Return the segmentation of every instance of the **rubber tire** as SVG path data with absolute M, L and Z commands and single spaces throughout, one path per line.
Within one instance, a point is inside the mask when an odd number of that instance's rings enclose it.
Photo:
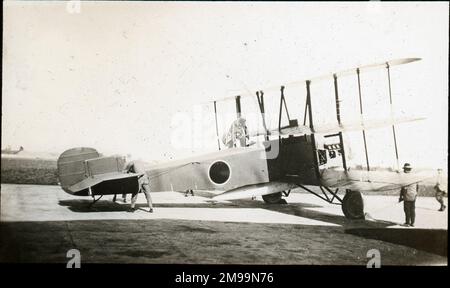
M 342 204 L 342 210 L 346 218 L 351 219 L 363 219 L 365 218 L 364 207 L 364 203 L 362 195 L 359 191 L 354 191 L 348 190 L 350 191 L 347 191 L 343 199 Z
M 282 192 L 278 192 L 276 193 L 264 195 L 262 197 L 265 203 L 270 204 L 281 204 L 283 200 L 282 197 Z

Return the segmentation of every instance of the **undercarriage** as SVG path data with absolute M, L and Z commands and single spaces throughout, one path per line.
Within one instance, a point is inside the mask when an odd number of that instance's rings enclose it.
M 338 194 L 340 188 L 336 188 L 333 192 L 333 190 L 327 187 L 323 186 L 318 186 L 322 193 L 317 193 L 303 185 L 296 184 L 301 188 L 306 191 L 331 204 L 337 205 L 341 205 L 343 213 L 347 219 L 365 219 L 364 207 L 364 203 L 361 191 L 355 191 L 348 189 L 345 190 L 344 198 L 341 198 Z M 290 193 L 291 190 L 275 193 L 261 196 L 266 204 L 284 204 L 287 202 L 282 198 L 283 196 L 287 197 Z

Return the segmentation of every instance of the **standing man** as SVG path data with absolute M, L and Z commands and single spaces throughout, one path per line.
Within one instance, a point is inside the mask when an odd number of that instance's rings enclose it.
M 439 202 L 441 206 L 439 210 L 437 211 L 444 211 L 446 207 L 444 203 L 444 199 L 446 192 L 442 187 L 442 186 L 440 183 L 440 178 L 442 170 L 443 169 L 438 169 L 438 177 L 436 185 L 435 184 L 434 188 L 436 192 L 435 196 L 437 201 Z
M 399 202 L 404 201 L 405 222 L 404 225 L 414 227 L 415 219 L 415 203 L 417 196 L 418 191 L 419 187 L 417 182 L 412 184 L 408 185 L 401 188 Z M 403 167 L 404 173 L 410 173 L 412 169 L 410 163 L 405 163 Z
M 142 169 L 141 165 L 137 165 L 135 161 L 131 161 L 126 165 L 125 169 L 126 173 L 138 173 L 143 175 L 138 176 L 139 186 L 139 187 L 138 191 L 132 194 L 131 202 L 131 206 L 128 212 L 133 212 L 136 210 L 135 206 L 139 192 L 143 191 L 147 200 L 148 205 L 149 209 L 148 213 L 153 213 L 153 207 L 152 200 L 150 195 L 150 191 L 149 180 L 147 174 L 146 174 L 144 169 Z

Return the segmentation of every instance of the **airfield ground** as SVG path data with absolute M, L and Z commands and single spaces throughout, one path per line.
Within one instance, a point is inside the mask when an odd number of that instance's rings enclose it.
M 329 204 L 310 194 L 292 193 L 287 199 L 288 205 L 267 205 L 259 199 L 224 202 L 213 204 L 207 202 L 207 198 L 199 196 L 187 197 L 175 192 L 152 193 L 156 212 L 151 214 L 142 210 L 132 213 L 127 213 L 128 204 L 110 202 L 112 196 L 105 196 L 89 210 L 90 199 L 68 195 L 57 186 L 1 184 L 0 255 L 0 262 L 42 262 L 63 263 L 67 262 L 66 253 L 69 249 L 76 248 L 81 252 L 82 263 L 143 263 L 240 264 L 367 265 L 367 250 L 378 249 L 381 254 L 382 265 L 447 265 L 447 212 L 438 212 L 438 204 L 433 197 L 420 197 L 417 202 L 417 222 L 415 228 L 402 227 L 403 209 L 396 196 L 366 195 L 365 199 L 367 220 L 350 221 L 343 217 L 340 206 Z M 141 194 L 137 206 L 144 208 L 145 198 Z

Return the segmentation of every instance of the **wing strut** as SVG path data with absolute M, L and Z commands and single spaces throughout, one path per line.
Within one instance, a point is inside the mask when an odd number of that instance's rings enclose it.
M 339 126 L 341 126 L 340 107 L 340 102 L 339 98 L 338 89 L 337 75 L 335 74 L 333 75 L 334 81 L 335 95 L 336 109 L 336 113 L 337 119 Z M 342 160 L 344 170 L 347 171 L 346 159 L 345 154 L 345 150 L 343 141 L 343 137 L 342 132 L 339 132 L 338 135 L 341 148 Z
M 391 89 L 391 83 L 390 70 L 390 66 L 388 62 L 386 62 L 386 64 L 388 79 L 389 94 L 390 100 L 391 118 L 393 118 L 393 103 Z M 399 160 L 397 144 L 396 137 L 395 125 L 393 123 L 392 128 L 394 143 L 396 159 L 397 171 L 399 171 Z
M 362 98 L 361 93 L 360 74 L 360 70 L 358 67 L 356 70 L 357 74 L 358 84 L 359 98 L 360 108 L 361 122 L 363 122 L 363 113 Z M 370 171 L 370 168 L 368 154 L 366 138 L 365 131 L 363 128 L 362 132 L 364 144 L 365 154 L 366 160 L 367 170 Z
M 312 81 L 308 80 L 306 82 L 307 97 L 306 98 L 306 105 L 308 109 L 309 122 L 309 126 L 312 132 L 314 130 L 311 100 L 310 86 L 311 82 Z M 311 141 L 312 145 L 313 153 L 314 168 L 316 175 L 317 179 L 320 179 L 319 163 L 317 157 L 317 149 L 315 139 L 315 135 L 314 133 L 309 137 L 311 137 Z
M 311 81 L 307 80 L 306 83 L 307 94 L 306 103 L 307 113 L 309 118 L 308 117 L 309 122 L 309 126 L 313 132 L 314 130 L 312 114 L 311 99 L 310 91 L 310 87 Z M 305 113 L 305 117 L 306 119 L 306 115 Z M 306 122 L 305 123 L 306 125 Z
M 260 111 L 262 117 L 262 121 L 263 127 L 265 131 L 265 138 L 267 142 L 269 139 L 269 135 L 268 137 L 269 131 L 266 125 L 265 116 L 264 97 L 264 93 L 261 89 L 261 91 L 257 91 L 256 94 Z
M 281 86 L 280 91 L 281 91 L 280 104 L 279 111 L 279 115 L 278 130 L 280 133 L 281 135 L 281 123 L 282 113 L 283 103 L 288 118 L 289 126 L 291 125 L 290 117 L 289 114 L 286 102 L 284 95 L 284 91 L 285 87 L 283 86 Z
M 241 96 L 236 96 L 235 98 L 236 106 L 236 110 L 237 118 L 240 118 L 241 116 L 241 104 L 240 100 Z
M 221 150 L 220 139 L 219 134 L 218 127 L 217 112 L 216 101 L 214 101 L 214 105 L 215 121 L 216 133 L 218 145 L 219 150 Z

